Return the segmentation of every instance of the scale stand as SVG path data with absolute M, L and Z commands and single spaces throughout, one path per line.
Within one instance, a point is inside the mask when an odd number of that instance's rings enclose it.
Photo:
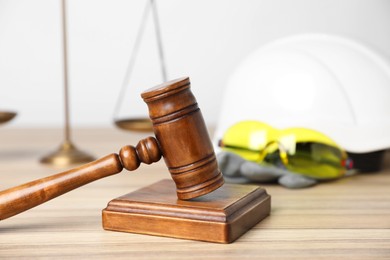
M 68 74 L 67 51 L 67 41 L 66 6 L 66 0 L 62 0 L 62 5 L 63 45 L 64 76 L 64 90 L 65 120 L 64 133 L 65 139 L 58 149 L 44 157 L 39 161 L 42 163 L 49 164 L 59 166 L 69 166 L 67 165 L 86 163 L 95 160 L 95 158 L 88 154 L 80 150 L 71 142 L 70 133 L 69 107 L 68 88 Z

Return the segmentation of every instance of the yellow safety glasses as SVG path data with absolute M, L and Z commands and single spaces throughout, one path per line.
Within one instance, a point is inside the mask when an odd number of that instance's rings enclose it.
M 239 155 L 247 160 L 285 168 L 290 171 L 298 173 L 317 179 L 331 179 L 340 177 L 345 174 L 346 170 L 352 168 L 352 161 L 347 157 L 347 153 L 331 139 L 325 135 L 314 130 L 303 128 L 289 128 L 281 130 L 276 129 L 267 124 L 256 121 L 243 121 L 234 125 L 227 130 L 218 145 L 224 150 L 232 152 Z

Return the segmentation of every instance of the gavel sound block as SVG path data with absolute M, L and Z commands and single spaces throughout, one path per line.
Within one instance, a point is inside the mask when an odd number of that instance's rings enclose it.
M 96 161 L 74 169 L 25 184 L 0 192 L 0 220 L 4 219 L 22 212 L 95 180 L 121 172 L 123 168 L 130 170 L 136 170 L 141 162 L 148 164 L 158 161 L 162 155 L 173 180 L 164 180 L 113 200 L 108 205 L 103 211 L 103 226 L 105 230 L 122 231 L 225 243 L 233 241 L 270 213 L 270 198 L 263 189 L 255 186 L 223 185 L 223 177 L 219 170 L 212 145 L 201 113 L 195 98 L 190 90 L 189 78 L 181 78 L 160 85 L 141 94 L 148 107 L 156 138 L 150 137 L 140 141 L 136 147 L 130 146 L 123 147 L 118 154 L 111 154 Z
M 103 211 L 103 228 L 109 230 L 163 236 L 221 243 L 231 243 L 270 214 L 270 197 L 265 190 L 257 186 L 249 185 L 225 184 L 220 188 L 206 195 L 189 200 L 179 200 L 175 195 L 175 186 L 172 180 L 165 179 L 156 183 L 112 200 Z

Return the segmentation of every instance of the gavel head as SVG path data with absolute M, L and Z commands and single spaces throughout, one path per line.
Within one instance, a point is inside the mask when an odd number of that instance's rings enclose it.
M 162 155 L 176 185 L 178 198 L 185 200 L 193 198 L 209 193 L 223 185 L 224 181 L 218 166 L 215 154 L 205 125 L 204 120 L 195 98 L 190 89 L 190 82 L 188 77 L 174 80 L 164 83 L 146 91 L 141 94 L 149 109 L 149 115 L 152 121 L 155 135 Z

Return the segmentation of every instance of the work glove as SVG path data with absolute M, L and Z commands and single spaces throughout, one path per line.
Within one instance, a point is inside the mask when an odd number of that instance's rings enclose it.
M 224 151 L 217 154 L 217 161 L 226 181 L 233 183 L 254 183 L 252 182 L 262 183 L 277 182 L 281 185 L 287 188 L 295 189 L 309 187 L 317 184 L 318 180 L 296 173 L 294 173 L 283 168 L 262 162 L 261 164 L 254 162 L 248 161 L 233 153 Z

